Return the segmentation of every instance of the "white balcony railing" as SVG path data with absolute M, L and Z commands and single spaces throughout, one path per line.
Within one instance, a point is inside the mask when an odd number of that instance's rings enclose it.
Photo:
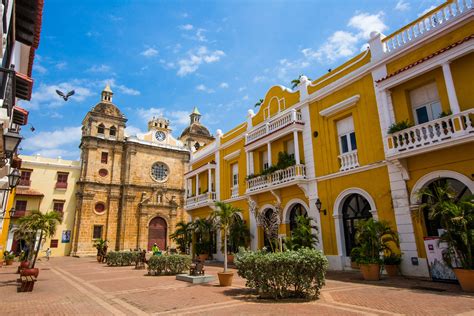
M 231 198 L 235 198 L 239 196 L 239 187 L 237 186 L 233 187 L 231 189 Z
M 278 185 L 300 179 L 306 179 L 306 174 L 305 165 L 301 164 L 298 164 L 285 169 L 276 171 L 272 174 L 259 176 L 247 180 L 247 192 L 252 192 L 261 190 L 266 188 L 270 188 Z
M 295 123 L 304 124 L 301 113 L 293 109 L 287 113 L 272 120 L 260 126 L 249 132 L 246 136 L 246 144 L 250 143 L 266 136 L 274 132 L 287 126 Z
M 340 161 L 340 171 L 344 171 L 352 169 L 359 167 L 358 157 L 357 150 L 353 150 L 355 151 L 348 152 L 338 156 L 338 157 Z
M 392 155 L 409 152 L 414 150 L 432 147 L 447 143 L 468 135 L 474 133 L 473 118 L 474 120 L 474 108 L 460 113 L 433 120 L 429 122 L 417 125 L 389 135 L 387 139 L 388 150 L 388 154 Z
M 214 192 L 208 192 L 195 196 L 186 198 L 186 202 L 185 207 L 188 208 L 193 208 L 209 204 L 210 203 L 214 203 L 216 200 L 216 193 Z
M 385 54 L 390 54 L 397 50 L 402 48 L 419 38 L 433 32 L 434 30 L 444 26 L 447 22 L 457 18 L 459 16 L 472 9 L 473 9 L 473 0 L 450 0 L 428 12 L 411 23 L 405 26 L 391 35 L 383 39 L 384 48 Z

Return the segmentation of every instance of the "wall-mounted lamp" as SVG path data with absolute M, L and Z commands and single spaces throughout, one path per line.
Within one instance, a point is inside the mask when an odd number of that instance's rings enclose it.
M 22 139 L 22 136 L 21 136 L 17 133 L 10 131 L 9 131 L 3 135 L 4 149 L 7 158 L 12 158 L 17 149 Z
M 14 218 L 12 217 L 14 216 L 16 211 L 15 208 L 12 207 L 10 211 L 9 210 L 9 214 L 10 218 Z M 0 219 L 4 219 L 5 218 L 6 210 L 4 210 L 0 215 Z
M 314 131 L 313 133 L 313 137 L 316 138 L 317 138 L 319 134 L 318 131 Z
M 0 189 L 0 191 L 10 191 L 17 186 L 20 180 L 21 176 L 21 175 L 18 169 L 13 169 L 11 173 L 7 175 L 9 188 L 4 189 Z
M 318 198 L 316 202 L 315 203 L 315 204 L 317 208 L 320 213 L 323 212 L 324 215 L 328 214 L 327 213 L 326 209 L 322 210 L 321 211 L 322 205 L 322 203 L 319 198 Z

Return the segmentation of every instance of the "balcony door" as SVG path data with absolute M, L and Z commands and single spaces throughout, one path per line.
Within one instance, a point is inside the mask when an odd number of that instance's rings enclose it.
M 409 91 L 412 109 L 416 124 L 422 124 L 439 118 L 442 112 L 440 100 L 436 84 L 436 81 L 431 83 L 423 86 L 413 90 Z

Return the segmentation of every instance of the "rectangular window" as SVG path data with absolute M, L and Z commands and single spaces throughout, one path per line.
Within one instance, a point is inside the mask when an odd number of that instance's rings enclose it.
M 350 152 L 357 150 L 356 136 L 354 131 L 353 116 L 346 118 L 336 122 L 339 141 L 340 153 L 342 154 Z
M 15 204 L 15 210 L 14 217 L 20 217 L 25 215 L 26 213 L 27 205 L 27 201 L 17 200 Z
M 57 201 L 53 201 L 53 209 L 54 211 L 62 214 L 64 210 L 64 206 L 65 202 L 64 201 L 60 201 L 56 200 Z
M 232 186 L 234 187 L 238 186 L 238 164 L 236 163 L 232 165 Z
M 58 239 L 51 239 L 50 244 L 50 248 L 58 248 Z
M 67 188 L 68 174 L 69 173 L 58 173 L 57 175 L 57 179 L 56 188 L 59 189 L 65 189 Z
M 289 154 L 289 155 L 294 157 L 295 152 L 295 148 L 294 141 L 293 139 L 289 140 L 288 140 L 285 145 L 287 154 Z
M 31 175 L 32 170 L 21 170 L 20 180 L 19 181 L 18 185 L 23 186 L 28 186 L 28 188 L 31 184 L 31 179 L 30 181 Z
M 101 163 L 106 164 L 108 163 L 108 153 L 106 152 L 102 152 L 101 155 Z
M 441 106 L 440 99 L 435 81 L 419 88 L 409 91 L 411 104 L 413 111 L 414 115 L 416 124 L 420 124 L 425 123 L 429 121 L 434 120 L 439 118 L 442 111 Z
M 94 225 L 93 230 L 93 239 L 98 239 L 102 238 L 103 226 L 101 225 Z

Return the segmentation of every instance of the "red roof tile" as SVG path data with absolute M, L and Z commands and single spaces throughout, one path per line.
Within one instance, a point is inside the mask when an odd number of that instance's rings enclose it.
M 378 83 L 394 76 L 398 74 L 414 67 L 424 62 L 445 52 L 470 40 L 474 38 L 474 34 L 470 34 L 472 35 L 466 37 L 439 50 L 410 64 L 387 75 L 387 76 L 375 81 Z

